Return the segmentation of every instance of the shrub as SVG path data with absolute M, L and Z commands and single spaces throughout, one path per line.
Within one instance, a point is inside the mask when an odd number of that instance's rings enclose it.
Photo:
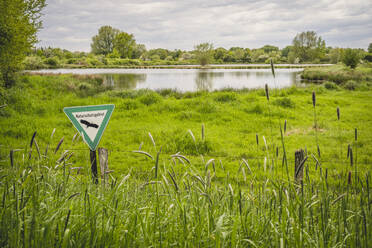
M 214 99 L 215 101 L 222 102 L 231 102 L 236 100 L 236 94 L 232 92 L 231 93 L 229 92 L 225 92 L 217 94 L 215 98 Z
M 334 82 L 330 82 L 328 81 L 323 84 L 326 89 L 330 90 L 334 90 L 338 88 L 338 87 Z
M 160 102 L 162 99 L 162 97 L 158 94 L 154 92 L 149 92 L 143 95 L 139 98 L 140 102 L 148 106 L 153 104 L 156 103 Z
M 121 109 L 126 110 L 133 110 L 138 108 L 140 104 L 135 100 L 131 99 L 125 99 L 121 101 L 118 107 Z
M 344 84 L 344 88 L 348 90 L 355 90 L 357 87 L 357 83 L 355 81 L 351 80 L 348 81 Z
M 103 64 L 102 62 L 95 58 L 87 58 L 86 61 L 90 66 L 99 66 Z
M 166 97 L 176 97 L 174 98 L 178 99 L 182 98 L 182 93 L 178 91 L 176 90 L 178 89 L 161 89 L 157 91 L 161 96 Z
M 50 57 L 52 58 L 48 58 L 43 62 L 46 64 L 50 66 L 51 67 L 57 67 L 59 65 L 59 61 L 58 58 L 54 57 Z
M 263 112 L 263 107 L 262 109 L 261 105 L 257 104 L 251 108 L 247 108 L 243 110 L 247 113 L 249 113 L 262 114 Z
M 41 58 L 37 56 L 29 56 L 31 57 L 26 57 L 26 58 L 23 63 L 26 70 L 33 70 L 40 69 L 44 67 L 44 65 Z
M 92 88 L 91 84 L 84 82 L 78 84 L 78 88 L 80 91 L 84 90 L 88 90 L 92 89 Z
M 342 59 L 342 62 L 347 66 L 353 69 L 357 66 L 360 60 L 360 53 L 359 51 L 355 49 L 347 48 L 344 52 Z
M 291 108 L 295 107 L 295 104 L 290 98 L 286 97 L 282 97 L 284 98 L 279 98 L 274 101 L 274 104 L 281 107 L 287 108 Z
M 67 60 L 67 64 L 76 64 L 77 63 L 77 59 L 75 58 L 70 58 Z
M 367 62 L 372 62 L 372 53 L 366 53 L 365 57 L 364 55 L 364 60 L 369 61 Z
M 206 101 L 200 102 L 200 104 L 198 105 L 200 105 L 197 109 L 198 112 L 201 113 L 212 113 L 217 111 L 217 107 L 216 107 L 215 103 L 212 102 L 208 100 Z

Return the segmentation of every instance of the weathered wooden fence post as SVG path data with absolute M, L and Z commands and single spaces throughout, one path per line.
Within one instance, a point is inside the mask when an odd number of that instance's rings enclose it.
M 106 182 L 106 175 L 108 171 L 108 150 L 104 148 L 98 148 L 98 153 L 100 165 L 101 177 L 101 181 L 104 186 Z
M 93 183 L 98 184 L 97 166 L 96 151 L 90 150 L 90 158 L 91 168 Z
M 305 161 L 304 160 L 305 158 L 305 154 L 303 149 L 302 149 L 295 151 L 295 169 L 294 180 L 298 182 L 303 180 L 303 170 Z

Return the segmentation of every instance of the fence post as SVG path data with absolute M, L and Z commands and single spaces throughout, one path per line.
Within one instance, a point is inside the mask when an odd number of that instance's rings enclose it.
M 295 151 L 295 163 L 294 180 L 298 182 L 303 180 L 303 172 L 304 164 L 302 163 L 304 159 L 304 150 L 302 149 Z
M 98 153 L 100 165 L 101 175 L 101 181 L 103 181 L 103 185 L 105 185 L 106 177 L 106 175 L 108 171 L 108 150 L 104 148 L 98 148 Z
M 90 150 L 90 158 L 91 168 L 93 183 L 98 184 L 97 167 L 96 151 L 94 151 Z

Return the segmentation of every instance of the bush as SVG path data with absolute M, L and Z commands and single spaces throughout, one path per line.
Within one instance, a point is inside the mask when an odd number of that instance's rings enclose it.
M 290 98 L 286 97 L 282 97 L 284 98 L 279 98 L 274 101 L 274 104 L 281 107 L 287 108 L 291 108 L 295 107 L 295 104 Z
M 261 105 L 257 104 L 251 108 L 246 108 L 243 110 L 247 113 L 263 114 L 261 113 L 263 113 L 263 109 Z
M 87 58 L 86 61 L 89 65 L 95 67 L 95 66 L 99 66 L 103 64 L 102 62 L 95 58 Z
M 67 64 L 76 64 L 77 63 L 77 59 L 75 58 L 70 58 L 67 60 Z
M 217 111 L 217 107 L 216 107 L 215 103 L 212 102 L 208 100 L 206 101 L 205 101 L 198 103 L 199 107 L 197 109 L 198 112 L 201 113 L 207 114 L 208 113 L 212 113 Z
M 51 67 L 57 67 L 59 65 L 59 61 L 58 58 L 54 57 L 50 57 L 52 58 L 48 58 L 43 62 L 46 64 L 50 66 Z
M 350 90 L 355 90 L 357 87 L 357 83 L 355 81 L 351 80 L 350 80 L 346 82 L 344 86 L 345 89 Z
M 80 91 L 87 90 L 88 90 L 92 89 L 92 85 L 88 83 L 84 82 L 80 83 L 79 83 L 77 87 Z
M 349 48 L 345 50 L 342 58 L 342 62 L 347 66 L 353 69 L 356 68 L 356 67 L 360 61 L 360 53 L 358 50 Z
M 372 62 L 372 53 L 366 53 L 364 57 L 364 61 L 365 60 L 369 62 Z
M 217 94 L 215 98 L 214 99 L 215 101 L 220 102 L 231 102 L 236 100 L 236 94 L 232 92 L 231 93 L 229 92 L 225 92 Z
M 140 105 L 136 100 L 130 99 L 125 99 L 121 101 L 119 105 L 118 103 L 118 108 L 125 110 L 132 110 L 137 109 Z
M 330 82 L 328 81 L 323 84 L 325 88 L 329 90 L 333 90 L 338 89 L 338 87 L 334 82 Z
M 158 94 L 154 92 L 147 92 L 149 93 L 145 94 L 139 98 L 140 102 L 141 102 L 146 105 L 148 106 L 153 104 L 156 103 L 160 102 L 162 99 L 162 97 Z
M 26 57 L 26 58 L 23 63 L 26 70 L 33 70 L 40 69 L 44 67 L 44 65 L 41 58 L 37 56 L 32 56 L 30 57 Z

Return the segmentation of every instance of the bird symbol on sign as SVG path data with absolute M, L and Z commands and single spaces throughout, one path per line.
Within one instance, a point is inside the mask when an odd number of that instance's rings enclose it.
M 99 125 L 92 123 L 89 122 L 85 120 L 81 119 L 80 122 L 81 123 L 87 126 L 88 129 L 90 127 L 97 128 L 99 127 Z

